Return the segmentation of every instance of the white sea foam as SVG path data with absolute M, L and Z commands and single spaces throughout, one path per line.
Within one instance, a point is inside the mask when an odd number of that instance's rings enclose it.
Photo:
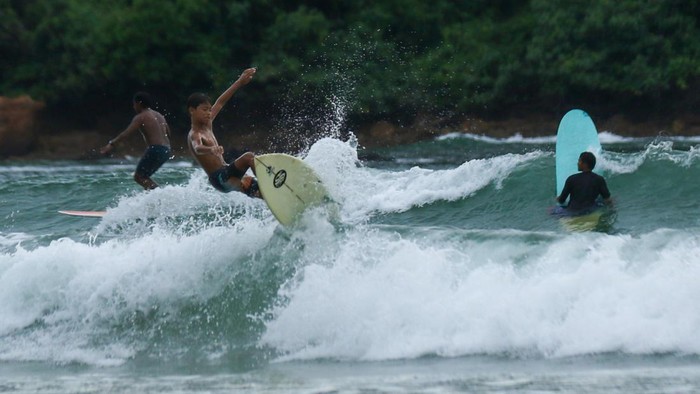
M 275 226 L 256 220 L 241 220 L 226 227 L 212 227 L 189 236 L 177 235 L 157 227 L 136 239 L 113 239 L 98 245 L 81 243 L 65 238 L 33 250 L 18 249 L 15 253 L 0 255 L 0 360 L 34 360 L 60 362 L 81 362 L 99 365 L 117 365 L 134 355 L 143 342 L 133 343 L 117 339 L 110 340 L 109 327 L 137 311 L 146 313 L 154 307 L 166 313 L 184 302 L 203 301 L 217 294 L 234 279 L 239 269 L 259 247 L 268 241 Z
M 499 138 L 476 134 L 453 132 L 437 137 L 436 140 L 446 140 L 460 138 L 495 144 L 508 144 L 512 143 L 525 144 L 547 144 L 556 142 L 556 136 L 525 137 L 523 137 L 521 133 L 517 133 L 512 136 L 504 138 Z
M 19 165 L 8 165 L 0 166 L 0 174 L 9 173 L 42 173 L 60 174 L 64 173 L 69 174 L 80 174 L 111 173 L 117 171 L 133 171 L 136 163 L 139 158 L 136 158 L 127 163 L 119 163 L 109 162 L 100 165 L 88 164 L 77 164 L 57 162 L 52 162 L 48 165 L 27 164 Z M 165 172 L 171 169 L 185 168 L 189 168 L 193 166 L 192 162 L 188 161 L 169 161 L 162 166 L 160 171 Z
M 695 282 L 700 270 L 700 229 L 658 230 L 637 236 L 590 233 L 578 234 L 465 230 L 450 227 L 423 229 L 409 224 L 407 232 L 365 222 L 373 215 L 405 211 L 420 205 L 466 198 L 490 186 L 499 187 L 513 172 L 531 169 L 530 164 L 550 157 L 551 153 L 508 154 L 492 158 L 468 161 L 449 170 L 381 170 L 364 167 L 358 158 L 354 143 L 325 138 L 312 146 L 304 159 L 317 171 L 335 200 L 347 225 L 340 232 L 321 215 L 308 215 L 301 228 L 277 240 L 279 250 L 269 244 L 279 226 L 261 201 L 234 194 L 213 193 L 202 171 L 196 171 L 186 183 L 122 197 L 95 228 L 92 243 L 65 238 L 31 249 L 21 247 L 22 232 L 0 234 L 0 238 L 19 245 L 10 252 L 0 252 L 0 360 L 119 365 L 138 353 L 147 342 L 116 336 L 111 330 L 131 314 L 153 310 L 176 313 L 183 304 L 216 298 L 255 253 L 277 253 L 282 264 L 292 265 L 296 274 L 281 288 L 270 314 L 262 317 L 266 329 L 259 344 L 273 347 L 284 355 L 279 359 L 316 359 L 385 360 L 437 355 L 503 354 L 551 357 L 608 352 L 644 354 L 662 352 L 700 354 L 699 288 Z M 634 171 L 642 164 L 624 162 L 641 154 L 605 152 L 601 163 L 613 172 Z M 642 159 L 686 158 L 694 161 L 698 151 L 679 152 L 658 143 Z
M 331 139 L 327 139 L 314 144 L 306 159 L 319 174 L 333 197 L 342 205 L 342 213 L 345 219 L 352 222 L 362 221 L 373 213 L 402 212 L 416 206 L 420 206 L 440 201 L 453 201 L 467 197 L 487 186 L 495 184 L 497 188 L 506 177 L 525 163 L 535 160 L 547 154 L 542 152 L 532 152 L 524 154 L 508 154 L 488 159 L 471 160 L 454 169 L 442 170 L 434 170 L 415 167 L 405 171 L 393 171 L 379 170 L 363 167 L 358 163 L 356 151 L 352 145 Z
M 626 174 L 635 172 L 645 163 L 652 161 L 666 161 L 671 162 L 678 166 L 687 168 L 697 162 L 700 157 L 700 147 L 692 147 L 688 150 L 680 150 L 674 149 L 674 142 L 666 140 L 649 143 L 642 152 L 624 153 L 620 153 L 605 151 L 598 158 L 598 162 L 597 166 L 602 169 L 614 174 Z
M 251 199 L 239 193 L 222 194 L 214 191 L 207 185 L 204 173 L 194 173 L 187 183 L 123 196 L 92 231 L 90 243 L 66 238 L 58 239 L 45 246 L 22 247 L 22 240 L 33 238 L 23 233 L 0 234 L 0 245 L 14 246 L 0 253 L 0 360 L 34 360 L 64 363 L 78 362 L 102 366 L 118 365 L 134 355 L 144 343 L 115 338 L 111 341 L 110 327 L 137 311 L 146 313 L 154 307 L 163 311 L 174 310 L 185 301 L 202 301 L 219 294 L 222 287 L 230 284 L 240 265 L 248 261 L 250 255 L 267 242 L 277 225 L 262 200 Z
M 5 249 L 3 248 L 13 247 L 13 248 L 24 241 L 28 241 L 34 239 L 35 237 L 29 234 L 25 233 L 18 232 L 12 233 L 4 233 L 0 232 L 0 250 Z
M 192 218 L 205 214 L 209 214 L 206 227 L 228 224 L 245 217 L 272 220 L 272 216 L 263 201 L 258 199 L 252 199 L 240 193 L 218 193 L 209 185 L 204 172 L 194 172 L 186 184 L 164 186 L 145 193 L 141 191 L 121 197 L 117 202 L 116 206 L 107 208 L 107 213 L 93 232 L 97 235 L 106 232 L 113 228 L 128 226 L 129 231 L 133 237 L 149 232 L 155 223 L 176 232 L 181 233 L 192 227 L 192 220 L 180 220 L 174 228 L 171 224 L 177 218 Z M 197 224 L 203 224 L 203 221 L 196 221 Z M 203 228 L 201 225 L 194 228 Z
M 700 353 L 699 289 L 696 279 L 700 273 L 700 234 L 661 230 L 638 237 L 585 234 L 556 236 L 549 242 L 532 245 L 512 237 L 498 242 L 466 241 L 455 243 L 439 239 L 413 240 L 386 232 L 367 230 L 353 233 L 342 244 L 333 259 L 323 264 L 310 264 L 279 295 L 285 302 L 275 310 L 260 343 L 275 348 L 283 354 L 281 360 L 326 358 L 356 360 L 383 360 L 420 357 L 426 355 L 455 356 L 479 354 L 503 354 L 552 357 L 613 352 L 644 354 L 673 352 L 695 354 Z
M 498 138 L 475 134 L 453 132 L 437 137 L 436 140 L 446 140 L 460 138 L 495 144 L 556 144 L 556 135 L 531 137 L 525 137 L 521 134 L 517 133 L 512 136 L 503 138 Z M 689 143 L 700 142 L 700 136 L 668 136 L 656 137 L 652 136 L 648 137 L 627 137 L 619 135 L 609 131 L 602 131 L 597 134 L 602 145 L 610 145 L 628 143 L 648 143 L 660 138 L 664 140 Z

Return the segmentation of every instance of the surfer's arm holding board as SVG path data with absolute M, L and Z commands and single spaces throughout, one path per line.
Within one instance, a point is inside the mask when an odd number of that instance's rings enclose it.
M 560 195 L 556 197 L 555 198 L 556 202 L 562 206 L 564 206 L 569 196 L 570 192 L 570 183 L 568 178 L 567 181 L 564 186 Z
M 190 137 L 190 141 L 193 152 L 197 155 L 209 155 L 222 156 L 224 152 L 224 148 L 220 146 L 213 135 L 210 137 L 214 138 L 207 138 L 203 133 L 197 132 L 193 132 Z M 221 160 L 223 161 L 223 157 Z

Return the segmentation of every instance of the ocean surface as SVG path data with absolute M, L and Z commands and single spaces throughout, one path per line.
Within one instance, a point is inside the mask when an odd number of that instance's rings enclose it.
M 364 149 L 352 141 L 322 137 L 297 154 L 316 170 L 337 204 L 335 209 L 312 209 L 295 229 L 281 227 L 261 200 L 213 191 L 201 169 L 186 160 L 169 162 L 153 177 L 163 187 L 146 193 L 130 179 L 138 158 L 98 161 L 0 161 L 0 393 L 111 393 L 115 392 L 416 393 L 699 393 L 700 387 L 700 138 L 627 138 L 601 132 L 604 153 L 599 159 L 615 203 L 604 224 L 593 231 L 570 231 L 548 213 L 555 194 L 554 137 L 497 139 L 456 133 L 416 144 L 380 149 Z M 70 217 L 56 212 L 61 209 L 108 210 L 103 219 Z

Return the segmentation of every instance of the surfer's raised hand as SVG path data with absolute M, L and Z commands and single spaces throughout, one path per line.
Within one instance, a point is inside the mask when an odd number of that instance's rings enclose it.
M 247 84 L 251 81 L 256 71 L 256 68 L 249 68 L 244 70 L 237 80 L 225 91 L 221 94 L 212 107 L 211 112 L 211 120 L 213 121 L 223 107 L 231 97 L 238 89 Z
M 244 85 L 249 83 L 251 81 L 253 77 L 256 72 L 256 68 L 249 68 L 245 70 L 244 70 L 238 79 L 239 82 Z

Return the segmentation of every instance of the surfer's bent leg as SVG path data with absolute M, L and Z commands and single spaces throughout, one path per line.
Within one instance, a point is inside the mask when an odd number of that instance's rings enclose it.
M 245 173 L 249 167 L 255 173 L 253 164 L 254 158 L 254 153 L 248 152 L 241 156 L 233 163 L 229 165 L 229 172 L 231 176 L 240 179 L 240 186 L 243 193 L 251 197 L 262 198 L 259 189 L 257 180 L 254 178 L 249 176 L 245 176 Z M 244 172 L 240 166 L 247 166 Z
M 236 178 L 240 180 L 244 177 L 247 170 L 247 167 L 246 169 L 242 169 L 235 165 L 235 162 L 230 164 L 225 168 L 227 168 L 226 172 L 227 178 Z
M 234 191 L 240 191 L 240 187 L 238 187 L 230 182 L 231 175 L 230 174 L 230 165 L 222 167 L 210 175 L 209 178 L 210 184 L 217 190 L 224 193 L 228 193 Z
M 255 173 L 255 169 L 254 162 L 255 155 L 251 152 L 246 152 L 239 157 L 231 164 L 236 166 L 235 167 L 244 172 L 249 168 Z

